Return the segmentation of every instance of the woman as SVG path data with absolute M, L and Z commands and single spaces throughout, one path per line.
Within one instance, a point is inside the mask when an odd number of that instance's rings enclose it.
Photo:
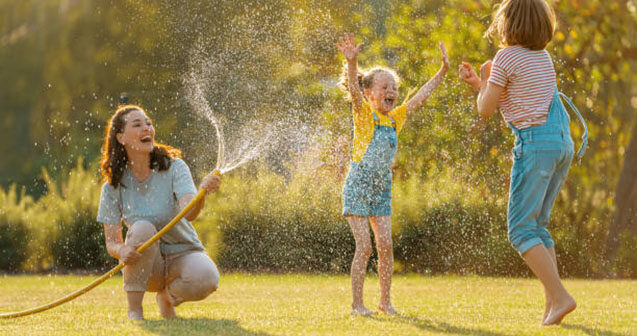
M 151 122 L 141 107 L 133 105 L 124 105 L 117 110 L 108 123 L 102 153 L 101 171 L 106 180 L 103 186 L 98 212 L 97 221 L 103 223 L 107 250 L 110 255 L 126 264 L 123 270 L 124 289 L 127 293 L 128 307 L 128 317 L 133 320 L 143 320 L 142 300 L 145 292 L 157 292 L 156 298 L 161 314 L 165 318 L 176 317 L 174 307 L 185 301 L 202 300 L 218 288 L 219 276 L 218 268 L 206 253 L 191 223 L 198 215 L 204 204 L 204 198 L 170 230 L 140 254 L 135 251 L 174 218 L 197 194 L 188 166 L 180 158 L 181 153 L 178 149 L 154 142 L 155 132 Z M 211 173 L 204 177 L 199 187 L 209 193 L 218 190 L 221 179 Z M 122 218 L 129 229 L 124 242 L 122 235 Z

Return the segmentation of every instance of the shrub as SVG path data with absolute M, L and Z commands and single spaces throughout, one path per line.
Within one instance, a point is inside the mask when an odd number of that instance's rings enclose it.
M 62 181 L 59 185 L 52 180 L 44 169 L 43 174 L 48 190 L 48 194 L 39 200 L 40 211 L 49 214 L 47 220 L 54 224 L 51 236 L 47 239 L 53 263 L 52 267 L 57 270 L 82 269 L 100 269 L 116 265 L 115 260 L 107 254 L 106 250 L 102 225 L 96 221 L 97 208 L 101 192 L 101 184 L 95 174 L 84 168 L 81 158 L 75 169 L 69 172 L 68 178 Z
M 18 198 L 15 184 L 6 192 L 0 189 L 0 203 L 2 207 L 0 210 L 0 252 L 3 256 L 0 259 L 0 271 L 9 271 L 14 272 L 20 270 L 23 262 L 27 259 L 28 253 L 28 243 L 30 237 L 25 220 L 28 217 L 24 214 L 33 201 L 30 197 L 26 196 L 24 190 Z

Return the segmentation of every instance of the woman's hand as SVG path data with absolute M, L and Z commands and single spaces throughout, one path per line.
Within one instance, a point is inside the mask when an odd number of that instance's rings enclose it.
M 343 37 L 339 37 L 339 42 L 335 45 L 339 49 L 349 63 L 350 62 L 355 61 L 362 45 L 362 42 L 355 46 L 354 39 L 354 33 L 347 34 L 349 33 L 344 33 Z
M 442 61 L 441 72 L 442 70 L 445 74 L 446 73 L 450 65 L 449 62 L 447 55 L 446 49 L 443 43 L 440 43 L 439 46 L 440 49 L 442 54 Z
M 141 254 L 136 251 L 142 244 L 140 244 L 133 246 L 122 244 L 118 250 L 119 256 L 120 261 L 127 265 L 131 265 L 136 263 L 141 259 Z
M 221 178 L 213 173 L 215 172 L 211 172 L 203 178 L 200 184 L 199 188 L 201 189 L 205 189 L 207 193 L 211 193 L 214 192 L 219 189 L 221 182 Z
M 481 86 L 481 80 L 476 73 L 470 64 L 463 61 L 459 67 L 459 75 L 460 79 L 471 86 L 474 90 L 479 91 Z

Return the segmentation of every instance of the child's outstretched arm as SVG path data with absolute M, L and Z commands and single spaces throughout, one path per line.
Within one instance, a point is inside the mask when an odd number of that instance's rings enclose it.
M 446 50 L 443 43 L 440 43 L 439 47 L 440 47 L 442 55 L 442 64 L 440 69 L 437 74 L 433 77 L 424 85 L 421 88 L 414 97 L 409 100 L 406 105 L 407 114 L 409 115 L 413 111 L 420 107 L 437 87 L 438 87 L 445 75 L 449 67 L 449 62 L 447 57 Z
M 479 91 L 477 102 L 478 113 L 484 118 L 488 118 L 496 113 L 500 96 L 504 90 L 504 88 L 496 84 L 488 82 L 488 79 L 490 75 L 492 61 L 489 60 L 481 65 L 481 79 L 469 64 L 463 61 L 459 68 L 459 75 L 461 79 L 471 86 L 474 90 Z
M 362 96 L 358 82 L 357 56 L 363 43 L 356 45 L 354 43 L 354 37 L 353 33 L 348 34 L 346 33 L 341 37 L 339 37 L 339 42 L 335 45 L 339 49 L 346 59 L 348 66 L 348 88 L 352 101 L 352 106 L 355 111 L 359 111 L 362 105 Z

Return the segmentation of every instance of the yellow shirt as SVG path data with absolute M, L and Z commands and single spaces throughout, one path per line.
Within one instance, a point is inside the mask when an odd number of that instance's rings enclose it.
M 352 150 L 352 161 L 357 162 L 361 161 L 373 137 L 374 131 L 374 120 L 371 107 L 367 102 L 363 101 L 360 111 L 353 113 L 354 134 Z M 378 118 L 380 125 L 392 127 L 392 123 L 391 118 L 393 118 L 396 124 L 396 130 L 398 135 L 404 124 L 406 119 L 406 104 L 403 104 L 390 111 L 387 115 L 374 111 Z

